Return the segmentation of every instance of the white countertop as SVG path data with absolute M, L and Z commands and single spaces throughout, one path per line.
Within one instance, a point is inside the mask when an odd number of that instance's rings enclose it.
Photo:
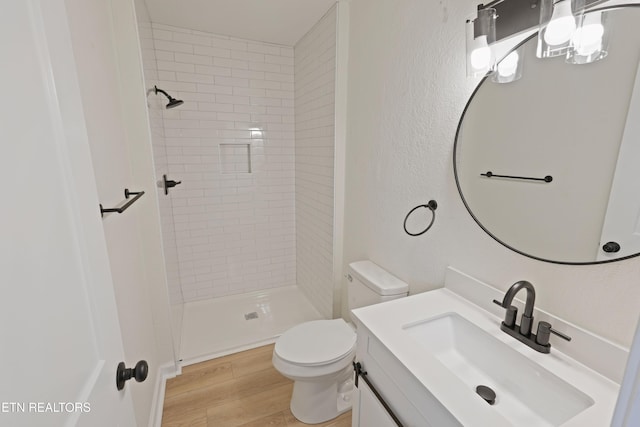
M 447 369 L 418 342 L 403 330 L 404 326 L 452 312 L 459 314 L 489 334 L 586 394 L 594 401 L 592 405 L 562 425 L 566 427 L 601 427 L 609 425 L 614 410 L 619 388 L 618 384 L 552 347 L 550 355 L 539 353 L 500 330 L 500 323 L 502 319 L 472 303 L 448 289 L 443 288 L 408 297 L 354 310 L 352 317 L 358 326 L 367 328 L 464 426 L 494 427 L 511 426 L 510 422 L 481 400 L 477 398 L 459 378 Z

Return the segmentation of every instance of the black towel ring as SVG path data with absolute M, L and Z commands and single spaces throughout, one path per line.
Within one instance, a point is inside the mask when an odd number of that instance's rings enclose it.
M 431 228 L 435 220 L 435 211 L 437 208 L 437 202 L 434 200 L 430 200 L 427 204 L 419 205 L 413 208 L 406 216 L 404 220 L 404 230 L 408 235 L 413 236 L 419 236 L 423 234 Z M 432 217 L 431 221 L 427 227 L 422 231 L 418 233 L 412 233 L 407 230 L 406 224 L 408 219 L 411 214 L 419 208 L 426 208 L 432 211 Z

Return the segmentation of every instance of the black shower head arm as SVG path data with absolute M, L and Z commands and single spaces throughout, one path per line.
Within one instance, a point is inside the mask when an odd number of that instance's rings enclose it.
M 175 99 L 171 96 L 165 91 L 161 89 L 157 88 L 157 86 L 154 86 L 155 92 L 155 94 L 159 94 L 157 93 L 159 92 L 165 95 L 170 101 L 174 100 Z
M 159 92 L 163 94 L 168 98 L 169 102 L 166 106 L 167 109 L 171 109 L 183 104 L 183 100 L 178 100 L 169 95 L 167 92 L 154 86 L 155 91 L 156 95 Z

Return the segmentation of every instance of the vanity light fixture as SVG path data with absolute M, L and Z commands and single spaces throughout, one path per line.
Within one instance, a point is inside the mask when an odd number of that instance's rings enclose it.
M 496 70 L 491 77 L 492 81 L 496 83 L 508 83 L 516 81 L 522 77 L 524 57 L 524 47 L 521 46 L 515 49 L 500 61 L 496 64 Z
M 576 31 L 577 27 L 576 21 L 580 19 L 584 12 L 584 0 L 540 0 L 540 21 L 536 54 L 537 58 L 548 58 L 567 54 L 571 46 L 571 41 Z
M 584 64 L 594 62 L 607 57 L 608 41 L 609 31 L 605 31 L 607 14 L 602 12 L 593 12 L 582 15 L 578 26 L 571 40 L 571 48 L 568 53 L 567 58 L 567 62 L 573 64 Z
M 470 77 L 479 77 L 495 71 L 496 61 L 493 50 L 490 46 L 496 41 L 496 29 L 495 25 L 496 17 L 496 10 L 490 7 L 484 8 L 479 7 L 477 13 L 477 18 L 474 20 L 468 20 L 466 25 L 467 31 L 467 75 Z
M 538 27 L 538 43 L 536 54 L 537 58 L 548 58 L 564 55 L 569 64 L 586 64 L 604 58 L 607 54 L 606 15 L 598 12 L 585 14 L 585 10 L 594 6 L 604 0 L 495 0 L 487 4 L 478 5 L 476 18 L 467 20 L 467 76 L 474 77 L 493 75 L 492 80 L 501 84 L 517 80 L 522 74 L 522 52 L 512 53 L 501 62 L 496 63 L 496 57 L 493 47 L 495 43 L 534 29 Z

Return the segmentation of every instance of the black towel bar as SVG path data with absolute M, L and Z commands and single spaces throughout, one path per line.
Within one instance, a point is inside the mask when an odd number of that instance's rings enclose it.
M 490 171 L 489 170 L 488 172 L 479 174 L 488 178 L 495 177 L 500 178 L 517 179 L 526 180 L 543 181 L 547 183 L 548 183 L 552 182 L 553 178 L 552 176 L 548 175 L 543 178 L 525 177 L 519 176 L 501 175 L 495 174 Z
M 141 197 L 146 193 L 143 191 L 136 192 L 132 192 L 127 189 L 124 190 L 125 198 L 128 199 L 131 195 L 136 196 L 130 200 L 125 204 L 119 208 L 103 208 L 102 204 L 100 204 L 100 208 L 101 216 L 103 217 L 105 213 L 109 213 L 113 212 L 121 214 Z
M 419 205 L 413 208 L 405 217 L 403 226 L 406 233 L 411 236 L 419 236 L 423 234 L 431 228 L 435 220 L 435 211 L 437 208 L 437 202 L 434 200 L 430 200 L 427 204 Z M 425 208 L 429 209 L 432 213 L 432 218 L 428 226 L 423 230 L 419 232 L 415 233 L 408 231 L 407 226 L 407 221 L 411 214 L 419 208 Z
M 358 383 L 359 378 L 362 378 L 368 386 L 371 391 L 398 427 L 404 427 L 401 422 L 392 410 L 387 403 L 382 397 L 378 391 L 369 380 L 367 376 L 367 372 L 363 370 L 363 368 L 360 362 L 355 362 L 354 360 L 353 365 L 355 373 L 354 380 L 354 384 L 357 389 Z

